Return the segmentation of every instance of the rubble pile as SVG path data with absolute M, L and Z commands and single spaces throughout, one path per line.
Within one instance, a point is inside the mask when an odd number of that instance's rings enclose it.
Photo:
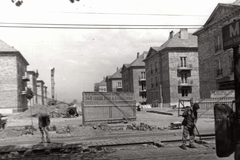
M 14 119 L 21 119 L 29 117 L 36 117 L 38 113 L 47 113 L 53 118 L 57 118 L 62 117 L 66 118 L 75 117 L 79 115 L 79 113 L 77 111 L 76 107 L 69 106 L 68 104 L 60 103 L 61 104 L 51 105 L 40 105 L 36 104 L 32 106 L 30 106 L 27 110 L 23 112 L 18 114 L 19 115 L 14 116 Z M 68 111 L 72 111 L 73 109 L 73 113 Z
M 104 131 L 111 131 L 128 130 L 145 131 L 147 131 L 162 130 L 166 130 L 170 128 L 168 127 L 158 127 L 154 125 L 150 125 L 143 123 L 138 124 L 134 123 L 130 124 L 132 125 L 122 125 L 114 126 L 110 126 L 107 124 L 93 125 L 92 128 L 96 130 L 96 129 L 100 129 Z

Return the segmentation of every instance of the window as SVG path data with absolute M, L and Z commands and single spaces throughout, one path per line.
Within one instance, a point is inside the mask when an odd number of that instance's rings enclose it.
M 155 77 L 156 85 L 157 87 L 158 85 L 158 77 Z
M 153 78 L 151 78 L 151 83 L 152 89 L 154 87 L 153 80 Z
M 118 82 L 118 87 L 121 88 L 122 87 L 122 83 L 120 82 Z
M 187 97 L 188 95 L 188 89 L 182 89 L 182 97 Z
M 216 70 L 217 74 L 217 77 L 223 74 L 222 73 L 221 63 L 220 59 L 218 60 L 217 61 L 217 72 Z
M 181 83 L 187 83 L 187 73 L 181 73 Z
M 221 36 L 220 35 L 216 35 L 214 38 L 215 52 L 217 52 L 221 50 L 222 49 L 221 44 Z
M 186 57 L 180 57 L 181 67 L 186 67 Z
M 158 70 L 157 66 L 158 68 L 157 63 L 157 62 L 155 62 L 155 72 L 159 71 Z
M 153 74 L 153 65 L 151 63 L 151 74 Z
M 141 72 L 141 79 L 146 79 L 146 77 L 145 72 Z

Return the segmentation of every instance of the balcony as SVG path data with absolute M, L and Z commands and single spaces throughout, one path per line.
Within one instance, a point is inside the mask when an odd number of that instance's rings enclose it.
M 177 68 L 179 72 L 182 71 L 188 71 L 193 69 L 192 64 L 182 65 L 179 64 Z
M 24 73 L 26 74 L 22 76 L 22 81 L 30 81 L 29 77 L 27 73 L 27 72 Z
M 193 80 L 188 79 L 186 80 L 179 80 L 178 82 L 178 86 L 181 87 L 189 87 L 193 86 Z
M 146 78 L 144 77 L 139 77 L 139 82 L 145 82 L 146 80 Z

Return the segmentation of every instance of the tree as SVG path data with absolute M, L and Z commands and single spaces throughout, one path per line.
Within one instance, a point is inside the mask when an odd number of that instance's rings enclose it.
M 31 100 L 34 96 L 33 91 L 29 88 L 27 88 L 27 92 L 26 96 L 28 100 Z

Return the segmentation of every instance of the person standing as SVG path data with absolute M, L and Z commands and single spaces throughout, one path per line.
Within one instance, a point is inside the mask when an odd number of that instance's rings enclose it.
M 190 148 L 196 148 L 194 144 L 195 135 L 194 130 L 196 126 L 195 125 L 197 121 L 198 117 L 198 112 L 196 111 L 200 108 L 198 103 L 194 103 L 191 107 L 188 106 L 184 111 L 182 115 L 184 118 L 183 123 L 182 121 L 183 129 L 182 144 L 181 148 L 185 150 L 187 149 L 186 147 L 186 143 L 188 135 L 190 136 L 190 140 L 189 145 Z
M 49 133 L 48 132 L 48 128 L 50 124 L 50 116 L 46 113 L 39 113 L 38 118 L 38 123 L 42 138 L 41 136 L 41 140 L 43 144 L 45 142 L 44 139 L 44 133 L 45 135 L 47 144 L 48 143 L 50 143 Z

